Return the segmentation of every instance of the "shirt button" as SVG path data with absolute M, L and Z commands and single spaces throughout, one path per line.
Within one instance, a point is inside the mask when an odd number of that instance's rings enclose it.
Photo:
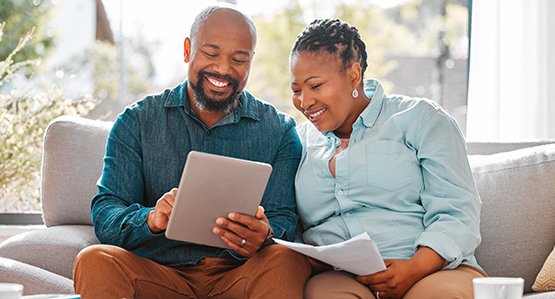
M 346 216 L 348 217 L 352 214 L 349 212 L 345 213 Z
M 343 195 L 343 190 L 339 190 L 337 193 L 339 194 L 337 195 Z

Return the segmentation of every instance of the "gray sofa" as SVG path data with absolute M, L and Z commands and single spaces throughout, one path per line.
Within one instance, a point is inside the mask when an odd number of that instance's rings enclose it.
M 52 122 L 45 133 L 41 196 L 44 222 L 47 228 L 23 233 L 12 237 L 0 244 L 0 282 L 16 282 L 24 284 L 24 295 L 44 293 L 73 293 L 72 272 L 74 257 L 84 247 L 98 243 L 94 235 L 90 217 L 90 200 L 96 193 L 96 182 L 101 172 L 106 139 L 112 124 L 75 117 L 61 117 Z M 553 249 L 555 242 L 555 140 L 507 143 L 499 142 L 468 142 L 469 158 L 475 179 L 483 202 L 481 220 L 482 243 L 476 251 L 478 262 L 490 276 L 521 277 L 525 279 L 525 298 L 555 298 L 555 292 L 537 293 L 532 291 L 531 287 L 545 260 Z

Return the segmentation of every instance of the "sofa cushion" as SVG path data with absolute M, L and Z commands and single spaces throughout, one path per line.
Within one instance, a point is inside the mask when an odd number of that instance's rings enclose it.
M 90 245 L 99 243 L 94 234 L 93 226 L 56 226 L 22 233 L 9 238 L 0 244 L 0 257 L 8 258 L 46 270 L 67 278 L 72 279 L 72 273 L 74 260 L 77 254 L 84 248 Z
M 528 299 L 555 299 L 555 292 L 542 292 L 540 293 L 529 293 L 524 295 L 523 298 Z
M 532 289 L 536 291 L 555 291 L 555 246 L 554 249 L 546 260 L 535 281 Z
M 475 181 L 482 201 L 481 217 L 481 228 L 482 242 L 476 251 L 476 257 L 478 262 L 489 276 L 521 277 L 525 279 L 525 293 L 532 292 L 531 287 L 545 260 L 555 244 L 555 160 L 555 144 L 550 144 L 490 155 L 470 155 L 469 160 Z
M 80 225 L 85 224 L 92 225 L 90 213 L 90 206 L 92 198 L 97 192 L 96 183 L 102 172 L 106 142 L 112 123 L 92 120 L 79 117 L 65 116 L 56 119 L 48 125 L 44 139 L 44 149 L 42 171 L 41 200 L 44 221 L 46 226 L 63 225 Z
M 73 282 L 72 280 L 36 267 L 6 258 L 0 258 L 0 282 L 13 283 L 18 283 L 24 285 L 23 293 L 24 295 L 49 294 L 74 294 Z

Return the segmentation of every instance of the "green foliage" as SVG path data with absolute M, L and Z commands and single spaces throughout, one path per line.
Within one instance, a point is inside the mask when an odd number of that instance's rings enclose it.
M 70 60 L 70 62 L 63 67 L 68 71 L 76 73 L 83 69 L 93 69 L 94 87 L 94 97 L 102 100 L 102 104 L 97 107 L 94 114 L 100 117 L 112 120 L 125 106 L 137 100 L 145 92 L 152 87 L 152 83 L 155 73 L 151 58 L 152 54 L 148 44 L 139 38 L 127 38 L 126 45 L 123 55 L 124 65 L 121 65 L 120 54 L 120 50 L 117 46 L 105 41 L 96 40 L 94 44 L 86 51 Z M 126 86 L 125 103 L 119 103 L 121 66 L 125 69 Z
M 28 60 L 18 63 L 14 63 L 13 58 L 25 45 L 32 38 L 29 32 L 0 65 L 0 85 L 4 85 L 0 91 L 0 196 L 1 200 L 0 212 L 13 211 L 16 206 L 19 212 L 27 210 L 39 210 L 39 173 L 41 165 L 43 135 L 49 122 L 62 115 L 85 115 L 97 105 L 90 94 L 76 99 L 65 98 L 61 80 L 65 77 L 63 71 L 56 71 L 57 84 L 47 84 L 41 92 L 33 92 L 33 88 L 24 88 L 20 91 L 16 88 L 10 90 L 5 86 L 8 81 L 18 74 L 18 69 L 26 65 L 37 64 L 38 59 Z M 3 25 L 0 29 L 0 38 L 3 31 Z
M 99 98 L 109 98 L 114 100 L 118 98 L 119 88 L 119 75 L 121 66 L 120 63 L 118 47 L 107 42 L 96 41 L 89 53 L 89 57 L 93 60 L 94 67 L 95 89 Z M 154 76 L 154 68 L 150 59 L 151 55 L 145 44 L 140 43 L 139 41 L 130 39 L 124 53 L 126 77 L 128 85 L 126 98 L 131 99 L 130 103 L 134 101 L 138 95 L 146 91 L 151 85 L 151 80 Z
M 5 60 L 13 51 L 19 43 L 20 37 L 25 36 L 29 28 L 38 28 L 33 34 L 33 40 L 30 40 L 26 47 L 17 52 L 14 58 L 17 61 L 40 58 L 41 57 L 45 58 L 54 47 L 54 32 L 48 32 L 47 23 L 51 16 L 50 8 L 52 4 L 50 1 L 34 0 L 0 0 L 0 20 L 6 23 L 5 28 L 6 33 L 0 46 L 0 60 Z M 36 65 L 30 65 L 31 67 L 26 69 L 27 75 L 31 74 Z
M 364 76 L 366 78 L 374 78 L 380 80 L 387 89 L 388 82 L 383 78 L 397 66 L 395 62 L 385 62 L 385 53 L 389 54 L 401 52 L 405 49 L 410 48 L 413 53 L 418 50 L 414 46 L 415 34 L 405 27 L 397 24 L 392 20 L 380 9 L 374 6 L 368 5 L 359 0 L 354 4 L 343 4 L 337 7 L 335 16 L 354 26 L 358 29 L 362 39 L 365 43 L 368 56 L 368 67 Z
M 289 61 L 290 50 L 297 36 L 307 24 L 304 18 L 304 12 L 297 0 L 290 0 L 283 13 L 277 14 L 268 17 L 260 15 L 254 19 L 258 32 L 258 39 L 256 51 L 247 88 L 257 96 L 273 103 L 281 110 L 293 115 L 298 123 L 306 120 L 291 104 Z M 367 46 L 368 58 L 369 65 L 365 74 L 365 78 L 375 78 L 381 80 L 387 88 L 387 83 L 384 77 L 396 66 L 395 62 L 384 62 L 384 51 L 392 51 L 412 46 L 411 42 L 416 36 L 405 27 L 396 24 L 377 8 L 366 4 L 362 1 L 358 1 L 353 4 L 341 4 L 337 6 L 334 17 L 340 18 L 358 28 L 361 35 Z
M 414 0 L 397 7 L 384 10 L 363 0 L 342 1 L 335 5 L 332 18 L 339 18 L 357 27 L 366 46 L 368 55 L 368 66 L 364 78 L 374 78 L 380 80 L 388 93 L 393 92 L 393 84 L 385 79 L 388 74 L 399 66 L 397 61 L 391 59 L 392 56 L 435 57 L 440 49 L 439 36 L 443 29 L 444 42 L 452 52 L 467 36 L 468 20 L 468 12 L 462 0 L 446 0 L 446 16 L 441 15 L 442 2 L 438 0 Z M 298 0 L 290 0 L 284 11 L 270 16 L 261 15 L 254 18 L 258 32 L 258 42 L 247 88 L 257 96 L 274 104 L 281 110 L 292 114 L 299 123 L 306 119 L 295 110 L 291 103 L 289 60 L 290 50 L 296 37 L 311 20 L 305 20 L 305 15 L 311 14 L 317 16 L 322 5 L 313 1 L 311 7 L 302 9 Z
M 247 87 L 256 96 L 267 101 L 271 100 L 279 109 L 295 115 L 296 111 L 291 103 L 290 77 L 289 66 L 289 57 L 291 48 L 297 36 L 305 26 L 303 12 L 297 0 L 291 0 L 287 7 L 283 13 L 270 16 L 266 18 L 262 15 L 255 18 L 258 39 L 253 63 Z

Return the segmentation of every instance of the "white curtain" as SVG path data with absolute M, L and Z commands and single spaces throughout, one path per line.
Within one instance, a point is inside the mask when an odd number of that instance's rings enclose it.
M 466 138 L 471 141 L 499 140 L 555 139 L 555 0 L 474 0 L 472 4 L 472 16 Z

